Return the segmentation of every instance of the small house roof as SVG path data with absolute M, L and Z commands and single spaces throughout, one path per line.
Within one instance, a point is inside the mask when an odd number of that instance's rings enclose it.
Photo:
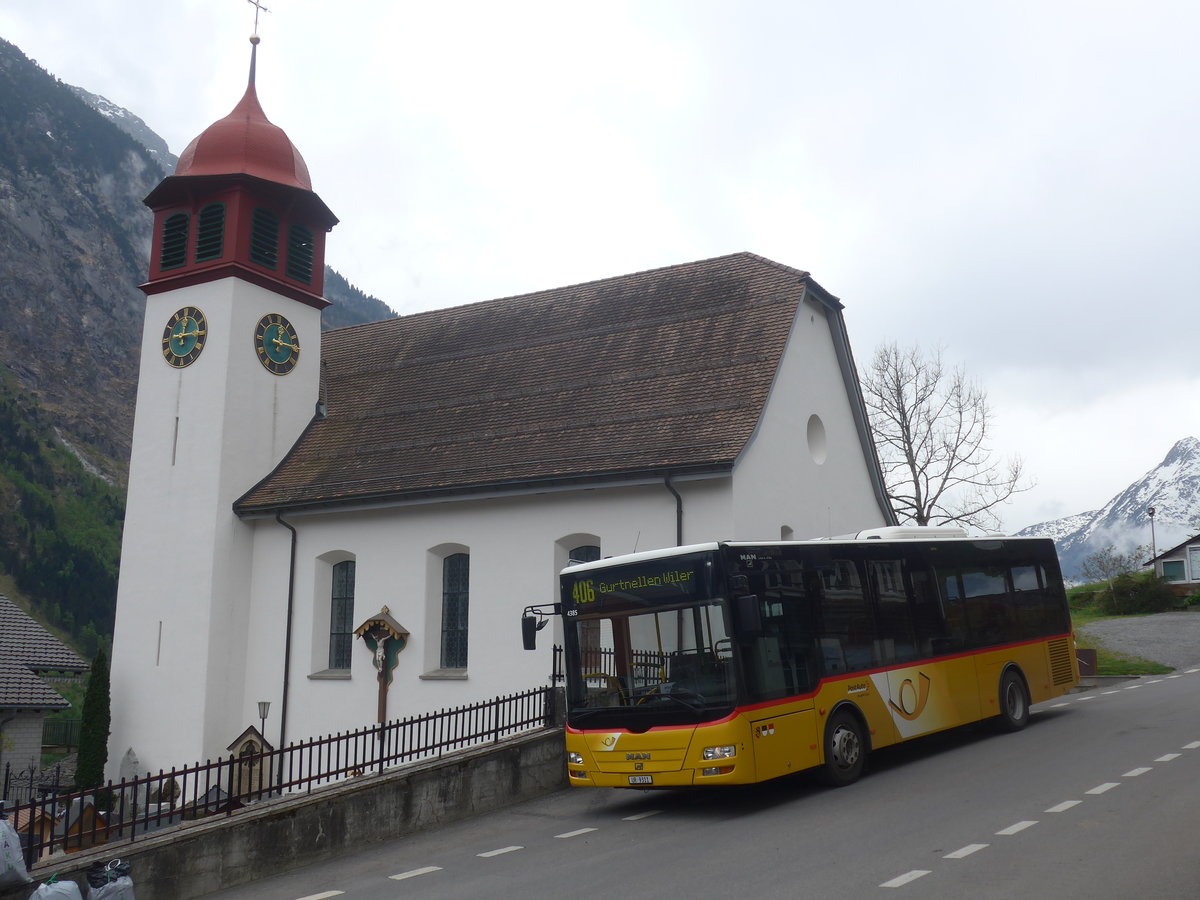
M 1176 553 L 1192 544 L 1200 543 L 1200 534 L 1196 534 L 1186 539 L 1175 546 L 1161 552 L 1156 556 L 1144 563 L 1147 566 L 1152 565 L 1157 562 Z
M 72 650 L 52 635 L 7 597 L 0 594 L 0 708 L 13 709 L 57 709 L 69 707 L 69 703 L 39 677 L 39 673 L 54 671 L 83 672 L 89 665 Z
M 0 658 L 0 709 L 53 710 L 68 708 L 71 704 L 25 665 L 5 658 Z
M 69 647 L 51 634 L 5 595 L 0 595 L 0 659 L 21 662 L 34 671 L 86 671 L 89 665 Z

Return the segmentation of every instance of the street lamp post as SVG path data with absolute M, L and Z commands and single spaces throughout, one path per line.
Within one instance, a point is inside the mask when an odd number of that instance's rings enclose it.
M 1155 534 L 1154 526 L 1155 508 L 1152 506 L 1148 508 L 1148 515 L 1151 529 L 1152 545 L 1152 554 L 1151 558 L 1153 559 L 1157 556 Z
M 269 713 L 270 701 L 258 701 L 258 710 L 260 718 L 260 734 L 265 742 L 265 720 Z

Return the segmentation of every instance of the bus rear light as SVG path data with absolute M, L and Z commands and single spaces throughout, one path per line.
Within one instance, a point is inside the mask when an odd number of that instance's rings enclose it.
M 702 758 L 707 761 L 731 758 L 736 756 L 736 745 L 724 745 L 724 746 L 705 747 L 702 752 Z

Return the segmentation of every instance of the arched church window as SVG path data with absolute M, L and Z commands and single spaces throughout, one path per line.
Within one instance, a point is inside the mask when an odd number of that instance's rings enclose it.
M 289 228 L 286 267 L 286 273 L 288 277 L 307 284 L 311 282 L 313 266 L 314 246 L 312 232 L 302 225 L 292 224 Z
M 351 655 L 354 628 L 353 619 L 354 615 L 355 569 L 355 561 L 344 561 L 333 566 L 332 575 L 331 614 L 329 656 L 328 667 L 332 670 L 347 670 L 351 668 Z
M 596 561 L 601 558 L 601 551 L 599 546 L 595 545 L 583 545 L 574 548 L 569 551 L 568 558 L 568 564 L 572 565 L 587 562 Z
M 163 228 L 160 251 L 160 269 L 164 270 L 182 267 L 186 262 L 187 241 L 189 228 L 189 218 L 188 214 L 181 212 L 172 215 L 167 218 Z
M 201 209 L 198 218 L 197 239 L 195 257 L 196 263 L 221 258 L 223 251 L 223 246 L 225 215 L 225 203 L 211 203 Z
M 591 672 L 605 671 L 602 645 L 601 624 L 599 620 L 577 621 L 582 659 L 585 670 Z M 597 545 L 581 545 L 569 550 L 568 564 L 574 564 L 595 561 L 601 559 L 601 548 Z
M 275 213 L 263 207 L 256 207 L 253 212 L 252 219 L 249 256 L 251 261 L 273 270 L 277 267 L 279 236 L 279 220 Z
M 443 581 L 441 669 L 465 669 L 467 665 L 469 593 L 469 555 L 465 553 L 454 553 L 443 559 Z

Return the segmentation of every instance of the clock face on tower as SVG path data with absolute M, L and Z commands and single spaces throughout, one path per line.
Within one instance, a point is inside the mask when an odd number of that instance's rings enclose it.
M 207 334 L 207 322 L 204 313 L 197 308 L 188 306 L 177 310 L 170 318 L 163 332 L 162 345 L 163 356 L 168 365 L 178 369 L 188 366 L 197 359 L 204 347 Z
M 284 375 L 291 371 L 297 363 L 300 351 L 298 336 L 292 324 L 282 315 L 271 313 L 261 318 L 255 330 L 254 342 L 255 350 L 259 360 L 266 369 L 276 375 Z

